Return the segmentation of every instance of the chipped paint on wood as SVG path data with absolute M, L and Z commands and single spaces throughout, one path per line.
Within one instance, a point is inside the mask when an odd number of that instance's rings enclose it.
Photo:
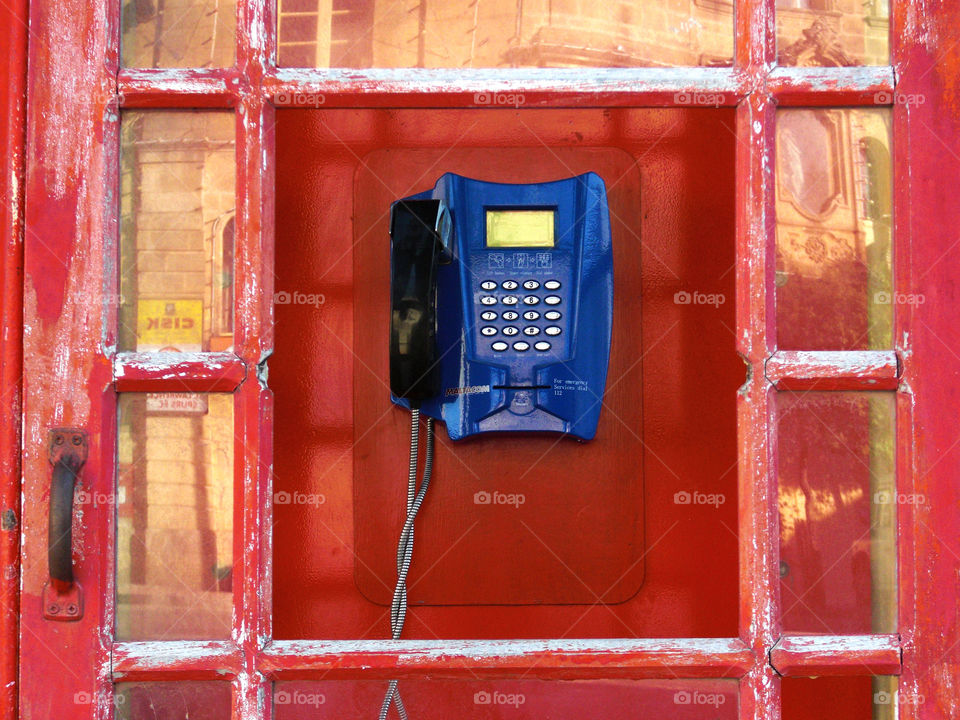
M 770 652 L 770 663 L 781 676 L 861 676 L 865 674 L 886 675 L 899 675 L 901 671 L 901 644 L 898 635 L 864 635 L 860 636 L 789 636 L 781 638 Z
M 141 353 L 123 352 L 115 355 L 113 361 L 114 384 L 118 392 L 233 392 L 246 377 L 246 367 L 243 361 L 233 353 Z
M 780 390 L 892 390 L 898 387 L 899 364 L 896 353 L 892 351 L 777 351 L 765 363 L 766 378 Z
M 0 264 L 0 286 L 4 295 L 0 306 L 0 417 L 5 419 L 0 429 L 0 578 L 0 720 L 14 720 L 18 715 L 18 679 L 20 564 L 21 468 L 20 459 L 22 396 L 22 304 L 23 206 L 26 97 L 25 92 L 27 65 L 27 0 L 15 0 L 0 6 L 0 42 L 7 60 L 0 72 L 0 105 L 3 109 L 0 127 L 4 137 L 2 166 L 6 168 L 0 181 L 0 194 L 5 200 L 0 206 L 3 252 Z

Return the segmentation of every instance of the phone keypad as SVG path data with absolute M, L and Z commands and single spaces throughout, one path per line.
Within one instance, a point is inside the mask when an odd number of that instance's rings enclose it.
M 565 302 L 557 292 L 561 287 L 561 281 L 554 279 L 541 280 L 521 278 L 496 281 L 488 278 L 479 282 L 479 289 L 485 292 L 478 296 L 481 306 L 501 305 L 506 307 L 500 314 L 492 309 L 484 308 L 478 315 L 485 324 L 479 327 L 479 335 L 489 339 L 489 349 L 501 354 L 509 349 L 522 353 L 533 350 L 539 353 L 548 353 L 554 348 L 550 341 L 562 334 L 563 330 L 559 322 L 564 315 L 559 308 Z M 512 308 L 521 305 L 531 308 L 542 303 L 550 307 L 544 313 L 533 309 L 523 310 L 522 317 L 526 324 L 518 325 L 509 324 L 501 327 L 491 324 L 499 319 L 507 323 L 513 323 L 520 320 L 521 314 Z M 512 342 L 495 339 L 497 335 L 516 339 Z M 521 296 L 513 293 L 521 288 L 527 293 Z M 535 292 L 542 289 L 551 292 L 545 296 Z M 521 334 L 530 340 L 516 338 Z M 508 292 L 503 294 L 497 293 L 497 289 Z M 541 340 L 543 334 L 548 337 Z M 538 323 L 545 320 L 547 324 Z

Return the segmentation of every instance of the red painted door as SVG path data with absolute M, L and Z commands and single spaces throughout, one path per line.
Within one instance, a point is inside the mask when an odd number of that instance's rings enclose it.
M 415 717 L 949 718 L 956 714 L 958 514 L 952 491 L 956 431 L 949 421 L 959 343 L 953 324 L 956 206 L 947 190 L 960 165 L 957 52 L 941 29 L 960 23 L 960 5 L 760 3 L 695 3 L 688 13 L 628 2 L 592 10 L 537 3 L 427 2 L 400 11 L 386 3 L 129 3 L 32 2 L 29 41 L 12 31 L 11 88 L 25 77 L 27 105 L 11 112 L 5 281 L 4 395 L 4 611 L 3 718 L 319 718 L 376 716 L 389 680 L 397 678 L 407 710 Z M 615 248 L 614 344 L 600 432 L 593 444 L 516 439 L 438 440 L 436 484 L 420 518 L 403 639 L 388 641 L 395 545 L 402 521 L 407 417 L 386 395 L 386 212 L 391 200 L 429 187 L 448 170 L 489 180 L 533 182 L 594 170 L 608 183 Z M 499 505 L 476 500 L 496 493 L 517 501 Z

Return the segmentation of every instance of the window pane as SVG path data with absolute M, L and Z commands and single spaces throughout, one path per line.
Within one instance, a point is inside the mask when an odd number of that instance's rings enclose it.
M 421 720 L 446 719 L 451 717 L 514 720 L 579 720 L 586 718 L 668 718 L 675 720 L 733 720 L 738 717 L 738 684 L 736 680 L 697 679 L 663 680 L 586 680 L 574 681 L 516 680 L 463 681 L 406 679 L 399 682 L 398 690 L 409 716 Z M 388 686 L 387 681 L 298 681 L 274 683 L 274 720 L 310 720 L 376 717 Z
M 447 0 L 424 0 L 412 6 L 388 0 L 278 0 L 279 65 L 286 66 L 329 67 L 432 67 L 457 68 L 508 67 L 618 67 L 688 65 L 730 66 L 733 52 L 733 3 L 727 0 L 654 3 L 644 0 L 609 3 L 585 3 L 574 0 Z
M 897 693 L 898 678 L 894 676 L 851 676 L 847 677 L 824 677 L 810 678 L 786 677 L 781 680 L 782 698 L 782 720 L 807 720 L 826 717 L 848 720 L 895 720 L 898 716 L 898 706 L 907 702 L 914 703 L 923 696 Z
M 776 0 L 777 14 L 778 64 L 791 66 L 831 66 L 884 65 L 889 63 L 889 0 Z
M 777 114 L 776 150 L 777 334 L 780 349 L 831 350 L 889 349 L 892 345 L 893 304 L 924 301 L 922 297 L 892 290 L 891 229 L 892 184 L 890 146 L 890 113 L 888 109 L 785 109 Z
M 232 610 L 233 522 L 233 395 L 224 394 L 158 393 L 132 393 L 119 396 L 119 451 L 117 567 L 117 639 L 126 640 L 222 639 L 230 637 Z
M 228 67 L 234 64 L 236 9 L 235 0 L 125 0 L 122 4 L 122 27 L 121 50 L 122 64 L 127 67 L 159 68 L 164 67 Z
M 234 115 L 226 112 L 176 111 L 132 111 L 123 113 L 121 141 L 121 292 L 119 350 L 179 352 L 227 350 L 232 346 L 235 180 Z
M 799 633 L 855 634 L 896 632 L 896 505 L 922 501 L 914 496 L 898 494 L 894 480 L 894 393 L 810 392 L 777 394 L 778 469 L 781 548 L 781 595 L 783 631 Z
M 200 681 L 183 681 L 179 682 L 155 682 L 117 683 L 114 701 L 116 710 L 114 716 L 116 720 L 228 720 L 231 716 L 231 685 L 226 682 Z

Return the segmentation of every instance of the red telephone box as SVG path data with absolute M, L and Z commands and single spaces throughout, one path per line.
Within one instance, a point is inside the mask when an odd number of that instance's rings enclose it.
M 141 2 L 19 1 L 3 8 L 6 75 L 2 361 L 2 718 L 374 718 L 393 679 L 409 717 L 948 718 L 957 714 L 959 550 L 951 408 L 960 343 L 951 318 L 959 210 L 946 191 L 960 166 L 957 49 L 944 29 L 960 23 L 960 4 L 694 0 L 688 7 L 647 3 L 430 2 Z M 430 187 L 446 171 L 494 182 L 535 183 L 594 172 L 606 181 L 614 256 L 613 344 L 596 439 L 488 434 L 454 443 L 438 428 L 433 484 L 419 515 L 402 638 L 389 640 L 397 540 L 405 518 L 409 414 L 389 401 L 389 204 Z

